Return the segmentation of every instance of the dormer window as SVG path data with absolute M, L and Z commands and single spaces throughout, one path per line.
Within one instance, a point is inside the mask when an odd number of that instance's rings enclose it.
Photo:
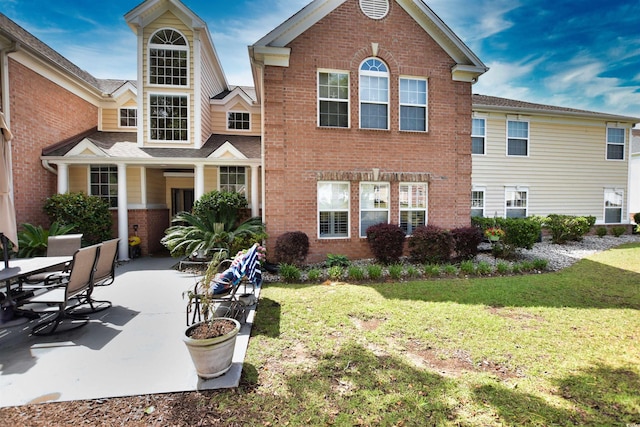
M 228 112 L 227 117 L 227 130 L 251 130 L 250 123 L 250 113 L 244 112 Z
M 188 45 L 185 37 L 177 31 L 172 29 L 160 29 L 150 38 L 149 45 L 149 83 L 153 85 L 170 86 L 187 86 L 189 73 L 188 66 Z

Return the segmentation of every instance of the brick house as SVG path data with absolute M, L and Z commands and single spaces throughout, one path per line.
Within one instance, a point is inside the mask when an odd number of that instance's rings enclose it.
M 178 0 L 146 0 L 124 15 L 127 23 L 137 37 L 138 77 L 135 81 L 95 79 L 0 13 L 0 92 L 2 107 L 13 133 L 13 192 L 18 223 L 48 224 L 41 208 L 46 197 L 57 192 L 81 191 L 106 198 L 112 207 L 115 234 L 122 238 L 120 256 L 127 258 L 126 240 L 136 229 L 143 241 L 143 255 L 163 249 L 159 242 L 173 214 L 187 209 L 203 194 L 214 189 L 245 193 L 252 215 L 261 215 L 269 233 L 268 247 L 272 249 L 277 237 L 286 231 L 303 231 L 310 237 L 310 262 L 322 261 L 329 253 L 343 254 L 352 259 L 371 256 L 365 238 L 366 227 L 381 222 L 399 223 L 407 232 L 427 222 L 444 227 L 468 226 L 471 214 L 511 216 L 555 213 L 597 214 L 599 222 L 627 222 L 628 172 L 631 126 L 640 119 L 472 95 L 472 85 L 488 68 L 421 0 L 315 0 L 249 48 L 255 88 L 229 85 L 205 22 Z M 590 178 L 589 185 L 578 191 L 551 189 L 554 178 L 545 167 L 552 162 L 570 179 Z M 552 154 L 572 149 L 581 140 L 580 161 Z

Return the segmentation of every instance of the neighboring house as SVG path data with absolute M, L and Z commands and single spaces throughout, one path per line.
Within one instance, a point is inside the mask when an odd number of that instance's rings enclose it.
M 491 217 L 523 217 L 535 215 L 561 214 L 595 216 L 597 224 L 613 224 L 628 223 L 630 208 L 629 166 L 631 129 L 640 119 L 636 118 L 537 104 L 479 95 L 473 96 L 472 140 L 473 164 L 472 215 Z
M 629 207 L 629 211 L 631 215 L 631 219 L 633 219 L 633 214 L 640 212 L 640 129 L 633 129 L 632 132 L 631 157 L 629 180 L 630 198 Z
M 0 91 L 2 107 L 13 132 L 13 178 L 18 223 L 47 224 L 42 208 L 45 198 L 56 192 L 79 191 L 104 197 L 112 205 L 116 233 L 121 239 L 121 258 L 127 258 L 127 237 L 136 231 L 142 239 L 143 253 L 155 252 L 172 215 L 191 206 L 203 193 L 216 189 L 244 192 L 253 215 L 262 215 L 269 234 L 268 248 L 273 249 L 277 237 L 288 231 L 304 231 L 311 241 L 309 261 L 322 261 L 330 252 L 354 258 L 371 256 L 366 240 L 366 227 L 381 222 L 397 223 L 408 232 L 426 223 L 447 227 L 469 226 L 471 214 L 514 216 L 553 213 L 595 215 L 600 223 L 628 223 L 628 177 L 630 129 L 638 119 L 472 95 L 472 85 L 488 68 L 421 0 L 316 0 L 248 48 L 256 88 L 228 85 L 205 22 L 178 0 L 146 0 L 124 16 L 137 38 L 138 80 L 96 80 L 0 13 Z

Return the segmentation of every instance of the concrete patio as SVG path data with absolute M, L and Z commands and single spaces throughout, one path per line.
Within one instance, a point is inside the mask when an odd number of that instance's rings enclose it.
M 198 378 L 187 350 L 181 338 L 186 326 L 184 291 L 192 288 L 196 280 L 193 274 L 178 271 L 172 268 L 178 261 L 168 257 L 134 259 L 116 268 L 116 282 L 110 286 L 97 288 L 94 294 L 95 299 L 112 301 L 113 305 L 110 309 L 90 315 L 91 322 L 82 328 L 49 336 L 30 336 L 30 330 L 38 320 L 0 330 L 0 407 L 49 402 L 107 398 L 124 396 L 230 388 L 238 386 L 255 311 L 251 309 L 237 339 L 232 368 L 224 376 L 206 381 Z

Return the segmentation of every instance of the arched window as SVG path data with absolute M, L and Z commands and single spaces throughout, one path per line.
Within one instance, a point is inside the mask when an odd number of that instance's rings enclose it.
M 187 86 L 189 73 L 188 70 L 188 47 L 186 38 L 176 30 L 170 29 L 161 29 L 152 35 L 149 42 L 149 83 L 154 85 L 175 86 Z
M 363 62 L 360 68 L 360 127 L 364 129 L 389 129 L 389 74 L 387 66 L 377 58 L 369 58 Z

